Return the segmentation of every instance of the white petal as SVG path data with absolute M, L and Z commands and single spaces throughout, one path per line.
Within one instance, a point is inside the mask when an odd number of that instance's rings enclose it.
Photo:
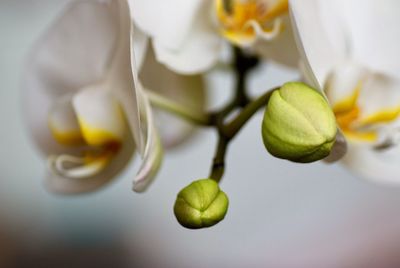
M 121 87 L 119 91 L 120 96 L 120 100 L 123 104 L 124 109 L 126 113 L 132 112 L 139 116 L 139 120 L 130 123 L 131 131 L 139 133 L 141 140 L 141 150 L 139 151 L 143 159 L 143 162 L 138 172 L 133 181 L 133 190 L 137 192 L 142 192 L 147 188 L 154 178 L 161 164 L 163 153 L 160 139 L 154 125 L 153 116 L 149 101 L 148 100 L 144 93 L 138 78 L 134 48 L 135 33 L 131 23 L 128 22 L 126 14 L 128 13 L 129 9 L 121 5 L 120 12 L 124 15 L 121 19 L 121 23 L 124 27 L 121 31 L 123 34 L 121 38 L 123 39 L 121 51 L 119 60 L 123 62 L 127 58 L 123 52 L 125 49 L 125 43 L 129 44 L 130 54 L 129 61 L 130 65 L 129 72 L 132 76 L 132 80 L 133 84 L 131 88 L 125 87 Z M 126 69 L 116 69 L 118 75 Z M 129 1 L 131 10 L 133 5 L 130 1 Z M 128 42 L 124 39 L 128 36 Z M 128 32 L 129 36 L 124 33 Z
M 139 170 L 133 181 L 133 190 L 136 192 L 142 192 L 146 190 L 149 185 L 153 180 L 159 169 L 161 165 L 163 154 L 162 145 L 154 124 L 153 120 L 153 116 L 149 101 L 142 91 L 140 91 L 140 102 L 143 106 L 142 105 L 143 110 L 142 112 L 144 116 L 143 121 L 146 122 L 146 138 L 147 136 L 145 151 L 143 157 L 143 161 Z
M 133 29 L 134 35 L 133 33 L 132 40 L 132 44 L 134 52 L 136 62 L 136 66 L 138 70 L 141 70 L 143 64 L 147 53 L 146 52 L 148 48 L 149 39 L 139 28 L 134 26 Z
M 351 170 L 364 178 L 381 183 L 394 184 L 400 183 L 400 146 L 396 146 L 387 150 L 375 151 L 366 146 L 361 145 L 351 144 L 345 157 L 342 159 L 344 164 Z
M 312 72 L 316 83 L 322 88 L 328 74 L 333 68 L 347 56 L 346 45 L 346 41 L 342 26 L 342 20 L 336 11 L 336 5 L 333 4 L 334 1 L 317 0 L 291 0 L 289 5 L 293 25 L 293 29 L 299 51 L 303 61 Z
M 209 1 L 203 0 L 200 10 L 196 13 L 190 28 L 190 31 L 179 47 L 175 48 L 168 47 L 157 39 L 153 39 L 153 45 L 156 55 L 157 60 L 167 65 L 171 69 L 177 72 L 185 74 L 193 74 L 205 71 L 214 65 L 218 60 L 221 53 L 222 39 L 218 34 L 212 21 L 209 17 L 211 11 L 211 7 Z M 177 31 L 180 29 L 174 29 L 171 31 Z M 163 23 L 159 21 L 158 23 Z
M 288 66 L 295 68 L 297 67 L 300 59 L 294 38 L 293 33 L 292 27 L 288 17 L 286 15 L 283 19 L 283 31 L 278 34 L 273 40 L 268 41 L 262 40 L 258 40 L 255 46 L 255 50 L 263 57 Z
M 138 27 L 153 38 L 161 46 L 167 49 L 176 50 L 180 48 L 185 41 L 189 38 L 189 34 L 193 29 L 192 25 L 195 18 L 199 15 L 202 3 L 208 3 L 210 6 L 210 0 L 171 0 L 167 1 L 163 0 L 129 0 L 132 16 L 134 21 Z M 207 13 L 205 14 L 201 14 L 204 19 L 208 19 Z
M 132 23 L 128 5 L 126 1 L 112 1 L 113 4 L 118 4 L 118 8 L 117 12 L 119 20 L 118 21 L 119 28 L 117 45 L 106 82 L 103 82 L 107 85 L 105 86 L 111 89 L 114 95 L 122 106 L 126 116 L 130 130 L 134 138 L 137 147 L 140 153 L 143 154 L 144 150 L 143 124 L 140 119 L 138 96 L 136 83 L 138 81 L 135 54 L 133 46 L 138 39 L 135 39 L 135 34 Z M 146 49 L 144 45 L 141 49 Z
M 189 108 L 193 111 L 204 112 L 206 102 L 205 85 L 201 75 L 194 75 L 190 76 L 180 75 L 169 70 L 157 62 L 154 57 L 154 53 L 150 50 L 146 58 L 146 61 L 140 74 L 140 80 L 145 88 L 174 101 Z M 155 112 L 156 122 L 162 138 L 163 144 L 167 147 L 175 146 L 181 142 L 189 136 L 194 128 L 193 124 L 191 124 L 181 119 L 160 110 Z
M 42 80 L 43 86 L 42 90 L 46 90 L 50 94 L 65 94 L 66 91 L 72 91 L 80 89 L 83 86 L 98 80 L 103 76 L 109 62 L 116 40 L 117 27 L 114 13 L 110 12 L 110 8 L 108 4 L 104 4 L 94 1 L 78 1 L 72 3 L 46 33 L 37 44 L 33 51 L 32 60 L 30 63 L 31 71 L 35 73 Z
M 70 4 L 61 15 L 38 41 L 30 53 L 24 73 L 23 82 L 24 112 L 30 130 L 34 140 L 40 149 L 46 153 L 60 151 L 60 146 L 55 143 L 48 127 L 48 116 L 54 100 L 77 91 L 83 86 L 95 82 L 103 76 L 106 69 L 115 44 L 116 34 L 115 14 L 110 12 L 109 5 L 93 1 L 75 1 Z
M 341 5 L 346 22 L 346 33 L 350 38 L 351 52 L 353 58 L 371 69 L 396 77 L 400 78 L 400 61 L 398 60 L 400 56 L 398 45 L 400 42 L 400 18 L 398 14 L 400 9 L 400 2 L 396 0 L 384 0 L 380 1 L 372 0 L 351 0 L 353 1 L 340 0 Z
M 137 176 L 134 180 L 134 190 L 139 192 L 145 190 L 156 174 L 161 164 L 162 152 L 160 141 L 154 125 L 150 105 L 144 94 L 138 79 L 137 63 L 135 57 L 135 31 L 131 22 L 130 7 L 126 1 L 118 1 L 119 5 L 118 14 L 119 12 L 119 26 L 118 45 L 111 67 L 110 74 L 106 83 L 110 87 L 114 88 L 113 92 L 122 106 L 128 121 L 131 132 L 135 139 L 136 144 L 139 148 L 139 152 L 143 158 L 143 162 Z
M 136 192 L 142 192 L 146 190 L 157 174 L 162 162 L 163 153 L 162 148 L 161 142 L 158 135 L 153 134 L 149 137 L 148 144 L 148 149 L 145 154 L 141 165 L 139 170 L 136 175 L 133 182 L 133 190 Z
M 121 143 L 124 137 L 126 129 L 126 122 L 120 105 L 109 90 L 100 85 L 93 85 L 82 90 L 73 97 L 73 105 L 83 137 L 88 145 L 97 146 L 101 146 L 111 142 Z

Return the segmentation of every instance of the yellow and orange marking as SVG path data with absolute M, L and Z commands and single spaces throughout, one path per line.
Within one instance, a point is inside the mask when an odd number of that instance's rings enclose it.
M 358 102 L 359 96 L 362 89 L 362 84 L 360 81 L 350 95 L 333 104 L 333 110 L 338 124 L 347 138 L 355 141 L 368 142 L 372 143 L 377 141 L 378 137 L 377 131 L 370 128 L 367 128 L 376 124 L 389 123 L 398 118 L 400 114 L 400 107 L 394 108 L 388 108 L 382 109 L 366 117 L 362 115 L 362 109 Z
M 216 9 L 217 17 L 220 23 L 221 29 L 221 34 L 230 41 L 235 44 L 249 43 L 256 38 L 256 33 L 253 27 L 251 27 L 250 22 L 253 22 L 258 24 L 264 33 L 272 33 L 275 29 L 273 24 L 275 19 L 287 13 L 288 9 L 288 0 L 277 0 L 272 4 L 268 5 L 266 1 L 258 0 L 249 0 L 245 1 L 235 0 L 216 0 Z M 226 5 L 229 5 L 229 10 L 227 10 Z M 230 1 L 227 4 L 226 1 Z

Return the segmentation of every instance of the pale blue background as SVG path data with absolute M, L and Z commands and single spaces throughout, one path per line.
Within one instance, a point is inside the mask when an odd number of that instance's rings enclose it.
M 390 261 L 399 259 L 395 253 L 400 249 L 400 190 L 371 184 L 353 176 L 340 165 L 326 165 L 322 163 L 301 165 L 275 159 L 268 155 L 263 147 L 260 134 L 261 113 L 257 115 L 246 127 L 232 144 L 227 161 L 227 169 L 221 188 L 230 196 L 230 208 L 226 219 L 216 227 L 199 231 L 192 231 L 181 228 L 176 222 L 172 212 L 176 193 L 192 180 L 207 175 L 216 137 L 211 131 L 201 131 L 191 143 L 186 146 L 167 153 L 163 167 L 157 179 L 148 192 L 142 195 L 131 192 L 131 182 L 138 160 L 131 169 L 109 186 L 96 193 L 78 197 L 60 197 L 47 193 L 42 186 L 45 163 L 32 147 L 24 126 L 20 97 L 24 92 L 20 85 L 24 57 L 34 41 L 56 15 L 66 1 L 42 0 L 0 0 L 0 121 L 1 125 L 0 155 L 0 239 L 2 232 L 7 239 L 3 248 L 8 248 L 12 257 L 15 251 L 21 250 L 34 258 L 48 258 L 54 247 L 65 247 L 72 251 L 70 258 L 96 247 L 116 248 L 124 264 L 145 267 L 297 267 L 364 267 L 372 260 L 378 263 L 380 258 Z M 251 83 L 253 93 L 259 93 L 272 86 L 297 77 L 295 73 L 278 68 L 266 67 L 257 72 L 259 78 Z M 227 73 L 214 73 L 209 80 L 213 88 L 214 106 L 224 101 L 232 81 Z M 389 267 L 380 264 L 372 267 Z M 98 257 L 89 254 L 89 259 Z

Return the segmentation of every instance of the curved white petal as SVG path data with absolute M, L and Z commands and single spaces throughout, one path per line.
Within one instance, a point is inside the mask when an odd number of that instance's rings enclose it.
M 343 31 L 342 23 L 343 19 L 335 11 L 337 8 L 333 1 L 317 0 L 290 0 L 290 12 L 292 21 L 292 25 L 297 45 L 300 55 L 306 66 L 312 73 L 313 79 L 312 83 L 318 85 L 322 88 L 327 77 L 332 68 L 344 60 L 347 55 L 347 43 L 345 35 Z
M 133 48 L 134 42 L 142 44 L 140 48 L 144 50 L 144 54 L 147 47 L 145 40 L 139 41 L 144 38 L 140 35 L 138 39 L 134 39 L 133 34 L 134 31 L 127 1 L 123 0 L 111 2 L 115 9 L 116 9 L 117 23 L 119 27 L 117 31 L 117 43 L 109 69 L 104 81 L 105 87 L 111 89 L 114 95 L 122 106 L 127 119 L 130 130 L 134 138 L 137 147 L 140 153 L 143 154 L 144 150 L 143 124 L 140 119 L 140 104 L 138 101 L 138 90 L 136 84 L 138 79 L 137 74 L 135 55 Z
M 129 0 L 132 17 L 136 25 L 147 34 L 153 38 L 161 46 L 171 50 L 177 50 L 181 48 L 183 43 L 187 40 L 190 33 L 193 29 L 192 25 L 200 10 L 203 3 L 208 2 L 208 6 L 210 4 L 210 0 L 171 0 L 167 1 L 161 0 Z M 203 19 L 207 20 L 208 18 L 207 14 L 202 14 Z
M 119 19 L 120 26 L 119 31 L 118 46 L 111 66 L 110 75 L 107 84 L 114 89 L 113 93 L 116 94 L 117 98 L 121 104 L 126 115 L 131 132 L 135 138 L 136 143 L 139 148 L 139 152 L 143 159 L 143 163 L 133 181 L 134 186 L 133 190 L 139 192 L 144 191 L 153 179 L 157 172 L 161 164 L 163 154 L 161 145 L 158 134 L 154 126 L 153 117 L 150 105 L 139 82 L 138 75 L 138 71 L 135 51 L 137 42 L 140 38 L 141 32 L 136 32 L 131 21 L 130 10 L 131 8 L 126 1 L 119 1 Z M 146 47 L 145 44 L 142 48 L 145 54 Z M 144 55 L 136 55 L 139 57 L 144 57 Z M 138 38 L 135 34 L 139 34 Z
M 342 159 L 344 164 L 351 170 L 365 178 L 374 181 L 381 183 L 396 184 L 400 183 L 400 146 L 396 146 L 386 150 L 376 151 L 367 146 L 351 144 L 345 157 Z
M 140 73 L 140 81 L 146 89 L 153 91 L 180 104 L 190 108 L 193 112 L 197 111 L 204 112 L 206 102 L 205 85 L 201 75 L 190 75 L 192 76 L 181 75 L 171 71 L 156 61 L 153 51 L 149 49 L 145 63 Z M 167 147 L 171 147 L 177 145 L 188 137 L 194 129 L 194 125 L 160 110 L 155 110 L 155 120 L 159 130 L 163 144 Z
M 210 17 L 211 7 L 208 0 L 203 0 L 199 8 L 198 12 L 194 14 L 193 20 L 190 26 L 190 30 L 185 38 L 178 47 L 173 47 L 167 46 L 156 38 L 153 39 L 153 45 L 157 60 L 165 64 L 174 71 L 184 74 L 193 74 L 205 71 L 214 65 L 218 60 L 221 54 L 222 43 L 222 39 L 219 35 Z M 179 28 L 171 30 L 174 32 L 179 30 Z M 162 23 L 160 20 L 158 23 Z
M 154 178 L 160 168 L 163 156 L 163 152 L 161 142 L 158 134 L 153 120 L 153 116 L 151 108 L 149 101 L 146 96 L 143 92 L 141 85 L 137 84 L 139 89 L 138 91 L 140 99 L 139 100 L 141 104 L 141 112 L 143 116 L 143 120 L 146 124 L 145 133 L 146 131 L 146 144 L 144 154 L 142 155 L 143 161 L 138 172 L 133 181 L 133 190 L 136 192 L 141 192 L 145 191 Z
M 141 70 L 143 64 L 145 60 L 146 54 L 148 48 L 149 40 L 148 36 L 143 33 L 139 28 L 134 25 L 133 30 L 134 34 L 132 38 L 132 44 L 131 44 L 134 48 L 134 57 L 136 61 L 136 66 L 138 70 Z
M 135 57 L 135 29 L 126 16 L 132 8 L 133 4 L 129 1 L 129 9 L 127 4 L 124 0 L 124 5 L 121 5 L 120 12 L 126 15 L 121 18 L 121 23 L 123 26 L 121 31 L 124 45 L 120 50 L 125 52 L 127 43 L 130 53 L 129 61 L 130 65 L 130 74 L 133 74 L 131 88 L 121 87 L 119 91 L 120 97 L 126 113 L 133 112 L 138 112 L 139 119 L 136 125 L 132 122 L 130 126 L 133 132 L 139 132 L 142 146 L 140 151 L 143 161 L 139 170 L 133 181 L 133 190 L 137 192 L 141 192 L 145 191 L 154 178 L 161 165 L 163 154 L 160 139 L 153 120 L 153 116 L 149 101 L 146 97 L 138 78 L 138 74 L 137 63 Z M 119 60 L 125 62 L 127 58 L 121 51 Z M 117 74 L 127 70 L 115 69 Z
M 254 48 L 258 54 L 267 59 L 295 68 L 297 68 L 299 63 L 300 57 L 297 49 L 291 24 L 289 20 L 288 16 L 282 17 L 283 30 L 272 40 L 267 41 L 259 39 L 254 46 Z
M 163 154 L 161 142 L 158 135 L 151 135 L 149 142 L 148 140 L 149 148 L 146 152 L 143 161 L 134 179 L 133 184 L 133 191 L 138 192 L 142 192 L 146 190 L 155 177 L 161 165 L 162 161 Z
M 115 14 L 109 11 L 110 5 L 93 1 L 76 1 L 71 3 L 38 41 L 30 53 L 24 73 L 22 86 L 23 90 L 24 114 L 34 141 L 41 151 L 45 153 L 61 151 L 65 149 L 55 142 L 48 127 L 48 116 L 54 100 L 78 91 L 84 86 L 97 81 L 103 76 L 115 45 L 116 34 Z

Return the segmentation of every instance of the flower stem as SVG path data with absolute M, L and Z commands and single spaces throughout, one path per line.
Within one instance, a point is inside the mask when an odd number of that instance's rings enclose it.
M 213 160 L 209 177 L 217 182 L 219 182 L 220 181 L 224 173 L 225 165 L 225 156 L 229 142 L 225 139 L 223 139 L 219 137 L 217 146 L 215 154 Z
M 244 125 L 261 107 L 266 106 L 273 91 L 279 88 L 274 88 L 269 90 L 243 108 L 243 110 L 228 124 L 224 126 L 224 128 L 223 132 L 225 133 L 225 137 L 229 139 L 232 139 L 241 129 Z
M 235 58 L 233 65 L 236 76 L 235 96 L 227 105 L 218 112 L 213 114 L 213 119 L 214 125 L 218 132 L 218 141 L 217 146 L 213 160 L 209 177 L 218 182 L 222 179 L 225 167 L 225 157 L 229 143 L 232 138 L 250 117 L 254 114 L 253 109 L 244 109 L 238 116 L 244 121 L 240 126 L 239 123 L 235 124 L 238 130 L 233 129 L 231 132 L 230 128 L 224 122 L 226 118 L 231 112 L 237 108 L 241 108 L 249 106 L 253 107 L 249 102 L 246 90 L 246 79 L 250 70 L 257 66 L 259 60 L 255 57 L 245 55 L 240 48 L 234 47 Z M 240 116 L 244 110 L 248 111 L 244 115 Z M 257 101 L 257 111 L 260 106 Z
M 272 93 L 276 88 L 273 88 L 265 93 L 255 100 L 247 105 L 230 123 L 226 125 L 222 125 L 219 129 L 218 142 L 209 177 L 210 178 L 218 182 L 220 181 L 223 175 L 225 166 L 225 155 L 227 151 L 227 148 L 231 139 L 236 136 L 236 135 L 244 125 L 259 109 L 267 104 Z
M 180 104 L 172 100 L 158 94 L 149 90 L 146 90 L 146 94 L 149 98 L 151 103 L 155 106 L 181 117 L 193 123 L 201 125 L 208 126 L 212 124 L 212 117 L 209 115 L 201 112 L 195 111 L 186 106 Z
M 188 107 L 174 101 L 149 90 L 145 91 L 152 104 L 166 111 L 174 114 L 193 123 L 203 126 L 212 127 L 217 130 L 218 136 L 218 141 L 211 167 L 209 178 L 219 182 L 223 176 L 225 167 L 225 158 L 229 143 L 237 134 L 247 122 L 259 109 L 267 104 L 272 93 L 276 88 L 269 90 L 255 100 L 251 101 L 247 94 L 246 81 L 248 74 L 258 63 L 258 58 L 245 54 L 240 48 L 234 47 L 235 59 L 234 57 L 233 67 L 236 77 L 235 96 L 220 110 L 214 112 L 206 113 L 194 111 Z M 229 123 L 225 123 L 226 119 L 236 109 L 241 109 L 240 113 L 233 118 Z

